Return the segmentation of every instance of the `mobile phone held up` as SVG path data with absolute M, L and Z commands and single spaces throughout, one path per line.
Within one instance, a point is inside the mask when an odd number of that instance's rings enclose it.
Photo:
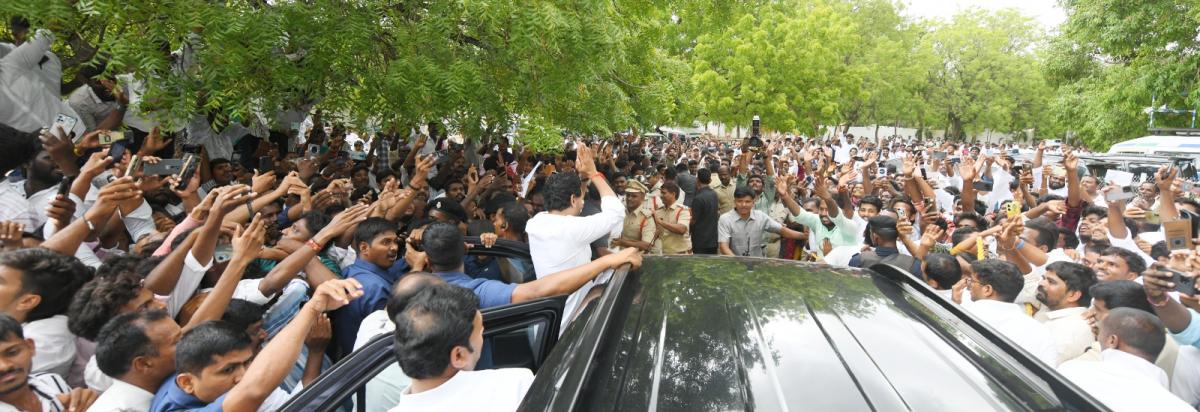
M 179 176 L 179 179 L 176 185 L 176 190 L 183 190 L 185 189 L 195 173 L 198 166 L 197 163 L 197 157 L 193 155 L 189 154 L 185 157 Z
M 116 142 L 125 140 L 124 132 L 119 131 L 111 131 L 104 133 L 100 133 L 98 136 L 99 143 L 102 145 L 112 145 Z
M 1171 282 L 1175 284 L 1175 291 L 1180 293 L 1194 296 L 1196 293 L 1196 277 L 1159 265 L 1158 270 L 1172 274 L 1172 278 Z
M 759 116 L 756 115 L 752 117 L 751 135 L 748 142 L 748 146 L 751 150 L 758 151 L 763 147 L 763 142 L 761 138 L 761 121 Z

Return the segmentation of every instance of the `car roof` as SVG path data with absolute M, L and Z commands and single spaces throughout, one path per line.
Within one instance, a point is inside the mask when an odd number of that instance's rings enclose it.
M 990 329 L 979 332 L 957 321 L 962 312 L 949 312 L 929 297 L 933 290 L 918 291 L 912 286 L 869 271 L 768 259 L 700 257 L 647 257 L 639 273 L 619 286 L 623 300 L 611 305 L 612 314 L 593 314 L 590 324 L 601 318 L 608 324 L 574 405 L 588 410 L 897 410 L 1046 409 L 1063 407 L 1051 387 L 991 343 Z M 594 325 L 578 326 L 569 330 L 555 351 L 580 345 L 570 342 Z M 537 379 L 563 383 L 563 371 L 543 367 Z

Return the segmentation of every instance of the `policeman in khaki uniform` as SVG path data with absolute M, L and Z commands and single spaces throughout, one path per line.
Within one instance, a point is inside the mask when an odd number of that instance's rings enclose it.
M 657 230 L 657 225 L 650 209 L 645 207 L 645 200 L 648 190 L 644 184 L 636 180 L 628 180 L 625 192 L 625 202 L 627 210 L 620 237 L 612 240 L 613 249 L 631 247 L 636 247 L 645 252 L 658 253 L 655 243 L 655 237 Z
M 654 220 L 659 229 L 658 234 L 663 254 L 692 254 L 692 249 L 689 229 L 691 218 L 691 210 L 678 199 L 680 189 L 674 181 L 668 181 L 663 184 L 660 194 L 662 198 L 663 207 L 654 211 Z

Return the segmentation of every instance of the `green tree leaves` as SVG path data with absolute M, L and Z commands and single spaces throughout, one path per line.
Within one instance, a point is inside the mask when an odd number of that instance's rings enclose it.
M 815 134 L 820 125 L 840 114 L 840 101 L 847 95 L 857 94 L 861 85 L 862 72 L 859 67 L 844 64 L 844 59 L 860 43 L 859 26 L 833 3 L 822 1 L 786 1 L 762 6 L 737 18 L 735 22 L 724 29 L 699 35 L 692 53 L 693 84 L 700 109 L 709 119 L 731 125 L 747 125 L 752 116 L 759 115 L 768 129 Z
M 1107 149 L 1111 144 L 1147 134 L 1145 109 L 1153 104 L 1176 109 L 1195 109 L 1200 103 L 1200 95 L 1197 91 L 1200 80 L 1200 54 L 1195 53 L 1200 44 L 1200 4 L 1193 0 L 1066 0 L 1061 3 L 1069 14 L 1057 46 L 1051 48 L 1066 62 L 1052 66 L 1048 72 L 1058 90 L 1054 113 L 1061 127 L 1071 131 L 1082 141 L 1096 149 Z M 1155 117 L 1157 127 L 1190 127 L 1190 116 L 1159 116 Z

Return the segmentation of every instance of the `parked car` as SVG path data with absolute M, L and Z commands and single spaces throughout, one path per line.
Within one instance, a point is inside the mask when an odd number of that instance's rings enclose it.
M 762 258 L 698 256 L 647 256 L 641 269 L 616 271 L 600 297 L 585 307 L 560 338 L 557 334 L 563 299 L 558 297 L 485 310 L 485 339 L 493 354 L 492 367 L 529 367 L 537 375 L 519 410 L 694 411 L 729 410 L 817 410 L 821 411 L 904 410 L 1105 410 L 1104 406 L 976 318 L 942 298 L 920 280 L 895 267 L 880 265 L 867 270 Z M 378 374 L 394 364 L 391 335 L 382 335 L 339 363 L 288 403 L 283 411 L 371 411 L 391 409 L 393 404 L 374 405 L 364 389 L 369 383 L 389 379 Z

